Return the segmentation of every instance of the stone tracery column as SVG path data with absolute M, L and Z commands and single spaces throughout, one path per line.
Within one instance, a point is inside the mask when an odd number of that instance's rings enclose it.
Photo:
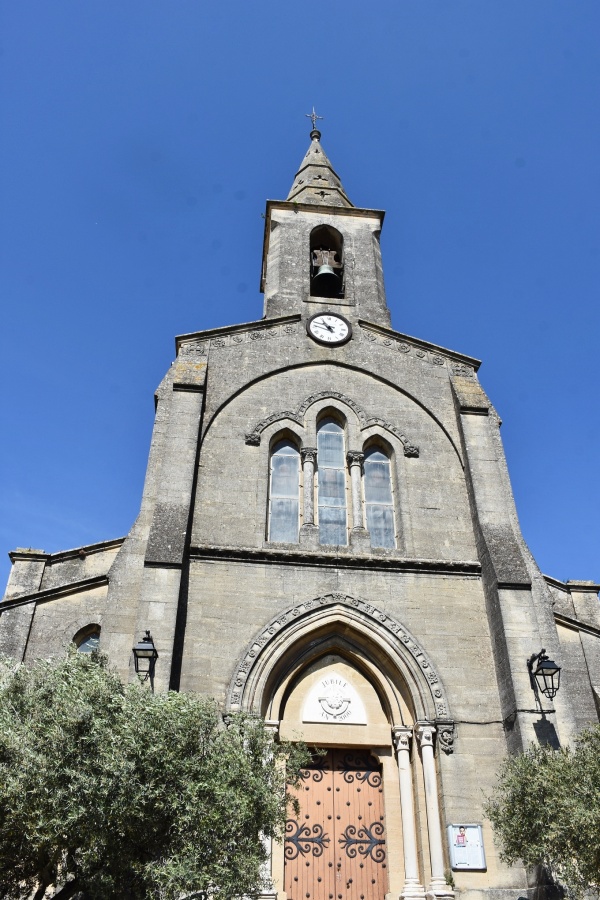
M 398 766 L 403 836 L 403 845 L 405 882 L 401 897 L 406 898 L 424 897 L 425 893 L 422 885 L 419 880 L 413 787 L 410 758 L 410 742 L 412 735 L 412 728 L 403 726 L 395 726 L 392 730 L 394 745 L 396 750 Z
M 357 530 L 364 531 L 361 482 L 364 458 L 364 453 L 357 451 L 351 451 L 347 453 L 347 460 L 350 470 L 352 498 L 353 526 L 353 530 Z
M 431 868 L 431 882 L 427 890 L 435 896 L 446 896 L 453 897 L 454 893 L 446 882 L 444 872 L 444 859 L 442 835 L 438 800 L 437 777 L 434 755 L 433 739 L 436 729 L 431 723 L 423 722 L 417 724 L 415 731 L 419 741 L 422 759 L 424 781 Z
M 301 455 L 303 470 L 303 480 L 304 512 L 303 519 L 304 525 L 314 525 L 314 478 L 315 464 L 317 457 L 317 449 L 310 447 L 303 447 L 301 450 Z

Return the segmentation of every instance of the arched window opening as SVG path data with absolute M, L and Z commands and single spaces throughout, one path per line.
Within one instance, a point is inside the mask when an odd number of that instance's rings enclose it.
M 333 298 L 342 298 L 344 293 L 343 237 L 340 232 L 330 226 L 322 225 L 312 230 L 310 237 L 310 296 Z
M 333 418 L 327 417 L 319 423 L 317 431 L 317 479 L 319 540 L 321 545 L 347 545 L 346 479 L 344 443 L 344 430 Z
M 95 625 L 91 625 L 79 631 L 73 639 L 79 653 L 90 653 L 99 649 L 100 633 L 100 626 Z
M 395 537 L 394 510 L 392 487 L 390 459 L 380 448 L 376 447 L 366 451 L 364 462 L 364 491 L 366 510 L 367 528 L 371 534 L 371 547 L 396 548 Z
M 290 439 L 284 439 L 275 444 L 271 453 L 270 468 L 269 525 L 269 540 L 274 542 L 297 543 L 299 526 L 299 489 L 300 455 L 298 449 Z

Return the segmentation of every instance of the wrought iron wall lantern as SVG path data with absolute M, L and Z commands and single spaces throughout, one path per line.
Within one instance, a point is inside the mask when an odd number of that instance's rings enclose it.
M 144 638 L 135 645 L 132 649 L 134 660 L 135 670 L 142 682 L 149 680 L 152 686 L 154 677 L 155 666 L 158 655 L 154 642 L 149 630 L 146 630 Z
M 548 658 L 544 648 L 540 653 L 532 655 L 528 662 L 531 684 L 535 694 L 539 698 L 539 692 L 551 700 L 555 697 L 560 685 L 560 679 L 561 667 L 557 665 L 554 661 Z

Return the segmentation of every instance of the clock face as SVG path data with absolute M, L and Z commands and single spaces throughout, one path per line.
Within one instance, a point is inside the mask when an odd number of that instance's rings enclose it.
M 350 323 L 343 317 L 337 314 L 325 313 L 320 313 L 311 317 L 307 324 L 307 332 L 314 340 L 327 345 L 337 345 L 342 344 L 349 340 L 352 335 L 352 331 Z

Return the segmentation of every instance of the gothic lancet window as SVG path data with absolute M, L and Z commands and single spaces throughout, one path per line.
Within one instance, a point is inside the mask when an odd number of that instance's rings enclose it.
M 375 547 L 392 548 L 396 546 L 395 537 L 394 514 L 390 459 L 379 447 L 373 447 L 365 453 L 364 466 L 364 491 L 366 510 L 367 527 L 371 536 L 371 545 Z
M 292 441 L 285 439 L 276 443 L 272 449 L 270 465 L 269 524 L 269 540 L 276 542 L 297 543 L 299 526 L 299 489 L 300 455 L 298 449 Z
M 346 481 L 344 439 L 344 429 L 332 418 L 328 417 L 321 421 L 317 430 L 317 460 L 318 520 L 320 545 L 347 545 Z

